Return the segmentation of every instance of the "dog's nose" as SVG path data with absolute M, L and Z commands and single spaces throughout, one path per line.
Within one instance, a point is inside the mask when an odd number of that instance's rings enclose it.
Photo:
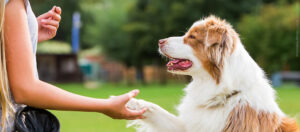
M 161 46 L 165 44 L 167 40 L 165 39 L 160 39 L 158 43 L 160 47 Z

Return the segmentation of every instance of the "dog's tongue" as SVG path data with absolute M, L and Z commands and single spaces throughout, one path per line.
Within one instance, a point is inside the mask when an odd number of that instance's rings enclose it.
M 185 60 L 186 61 L 179 62 L 179 64 L 181 67 L 185 67 L 188 68 L 192 65 L 191 61 Z
M 168 70 L 185 70 L 191 67 L 192 66 L 192 62 L 188 60 L 182 59 L 176 59 L 169 61 L 167 65 Z
M 178 59 L 174 59 L 176 60 L 172 60 L 168 62 L 167 66 L 172 64 L 176 64 L 181 61 Z

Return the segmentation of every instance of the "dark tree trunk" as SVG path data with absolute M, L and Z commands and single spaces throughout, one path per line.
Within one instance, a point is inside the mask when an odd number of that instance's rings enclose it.
M 124 78 L 125 76 L 124 80 L 125 78 L 125 83 L 129 86 L 133 85 L 134 82 L 132 78 L 131 73 L 130 66 L 126 65 L 126 69 L 125 74 Z
M 146 84 L 144 79 L 144 75 L 142 66 L 138 66 L 140 67 L 137 67 L 136 71 L 136 75 L 137 81 L 142 83 L 143 85 Z

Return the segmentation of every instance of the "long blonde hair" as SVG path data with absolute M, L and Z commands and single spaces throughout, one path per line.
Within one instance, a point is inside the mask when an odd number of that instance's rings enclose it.
M 2 110 L 2 116 L 1 120 L 2 120 L 1 124 L 2 130 L 0 131 L 6 131 L 5 129 L 7 126 L 9 122 L 8 121 L 9 116 L 11 116 L 13 118 L 14 109 L 11 98 L 9 87 L 7 72 L 6 65 L 5 47 L 4 38 L 4 20 L 5 4 L 5 0 L 0 0 L 0 88 L 0 95 Z

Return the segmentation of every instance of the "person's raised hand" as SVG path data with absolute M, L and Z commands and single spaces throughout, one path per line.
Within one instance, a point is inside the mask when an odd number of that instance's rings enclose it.
M 60 7 L 54 6 L 51 10 L 43 14 L 38 17 L 37 16 L 38 26 L 38 42 L 40 42 L 51 39 L 56 35 L 59 25 L 61 18 L 61 13 L 62 11 Z
M 144 118 L 143 115 L 143 114 L 146 110 L 146 108 L 145 108 L 141 110 L 131 110 L 126 107 L 127 102 L 132 98 L 134 98 L 139 92 L 138 90 L 134 90 L 132 91 L 127 93 L 119 96 L 113 96 L 108 99 L 107 105 L 108 107 L 103 113 L 109 116 L 114 119 L 125 119 L 129 120 L 140 119 Z

